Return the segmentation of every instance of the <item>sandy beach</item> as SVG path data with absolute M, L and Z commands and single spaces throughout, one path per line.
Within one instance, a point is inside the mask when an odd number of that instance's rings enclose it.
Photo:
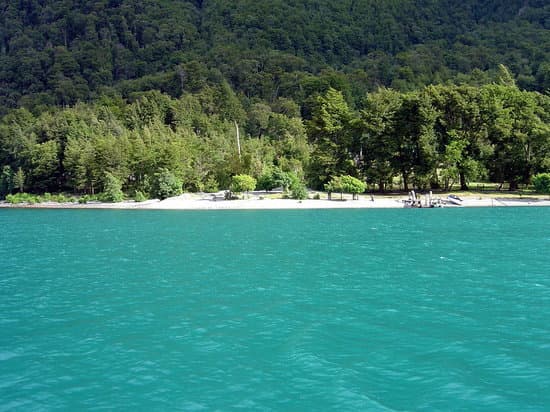
M 404 203 L 409 197 L 404 195 L 361 195 L 357 201 L 350 198 L 340 199 L 339 195 L 333 196 L 333 200 L 326 199 L 326 194 L 320 199 L 299 200 L 265 197 L 260 193 L 256 192 L 245 199 L 233 200 L 214 200 L 213 196 L 209 194 L 186 193 L 179 196 L 161 200 L 155 199 L 142 202 L 128 201 L 113 203 L 90 202 L 85 204 L 45 202 L 36 204 L 11 204 L 4 202 L 0 202 L 0 207 L 7 208 L 52 208 L 75 209 L 126 209 L 149 210 L 244 210 L 253 209 L 257 210 L 280 209 L 362 209 L 385 208 L 404 208 Z M 446 205 L 442 207 L 505 207 L 528 206 L 550 206 L 550 198 L 544 198 L 512 196 L 462 196 L 462 206 Z

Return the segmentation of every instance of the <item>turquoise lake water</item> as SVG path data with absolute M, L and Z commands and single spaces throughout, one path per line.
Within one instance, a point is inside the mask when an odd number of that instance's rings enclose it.
M 550 208 L 237 211 L 0 210 L 0 410 L 111 410 L 146 411 L 169 410 L 384 411 L 423 410 L 550 411 Z

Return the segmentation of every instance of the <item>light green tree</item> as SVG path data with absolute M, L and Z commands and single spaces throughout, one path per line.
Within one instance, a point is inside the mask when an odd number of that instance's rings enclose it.
M 344 192 L 352 194 L 353 201 L 357 199 L 359 194 L 364 192 L 366 189 L 366 183 L 354 177 L 347 175 L 341 177 Z
M 13 183 L 15 187 L 20 191 L 18 192 L 24 192 L 26 175 L 21 167 L 19 167 L 13 178 Z
M 122 185 L 119 179 L 110 172 L 105 172 L 103 182 L 103 188 L 102 199 L 109 202 L 121 202 L 124 198 L 122 190 Z
M 67 178 L 67 183 L 74 191 L 83 192 L 94 194 L 100 177 L 94 166 L 94 156 L 95 156 L 93 144 L 90 140 L 73 138 L 68 139 L 64 153 L 64 157 L 63 164 Z
M 231 191 L 237 193 L 243 193 L 243 192 L 247 193 L 255 189 L 256 185 L 256 180 L 251 176 L 244 174 L 236 175 L 232 177 L 230 188 Z
M 329 199 L 332 192 L 339 192 L 341 195 L 341 199 L 343 199 L 343 193 L 352 193 L 352 199 L 354 200 L 358 198 L 358 194 L 363 193 L 366 189 L 366 183 L 354 177 L 347 175 L 343 176 L 336 176 L 331 179 L 328 183 L 324 185 L 325 190 L 329 193 Z
M 34 188 L 43 191 L 49 191 L 57 189 L 57 180 L 59 173 L 59 158 L 58 160 L 59 147 L 57 141 L 50 140 L 43 143 L 33 145 L 29 154 L 31 166 L 30 171 L 30 177 Z

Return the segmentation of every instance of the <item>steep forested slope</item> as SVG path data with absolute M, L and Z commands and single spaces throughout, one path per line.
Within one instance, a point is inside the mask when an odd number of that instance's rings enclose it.
M 224 1 L 220 0 L 98 0 L 94 1 L 62 0 L 1 0 L 0 5 L 0 104 L 3 108 L 25 106 L 38 109 L 43 105 L 68 105 L 114 91 L 127 95 L 135 91 L 158 89 L 176 96 L 184 90 L 194 92 L 209 84 L 221 84 L 224 80 L 245 96 L 270 100 L 281 95 L 303 100 L 319 81 L 350 90 L 359 99 L 363 92 L 383 85 L 406 91 L 431 83 L 449 80 L 477 84 L 489 81 L 500 63 L 506 64 L 517 77 L 518 85 L 523 88 L 542 91 L 550 87 L 550 6 L 543 0 L 478 1 L 426 0 L 274 0 L 262 2 L 247 0 Z

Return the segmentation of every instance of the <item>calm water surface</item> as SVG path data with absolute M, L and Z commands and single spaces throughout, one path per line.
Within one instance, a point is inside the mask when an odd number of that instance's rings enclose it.
M 0 210 L 0 410 L 167 410 L 388 411 L 418 410 L 549 411 L 550 403 L 550 208 L 491 208 L 485 209 L 270 211 L 176 211 Z

